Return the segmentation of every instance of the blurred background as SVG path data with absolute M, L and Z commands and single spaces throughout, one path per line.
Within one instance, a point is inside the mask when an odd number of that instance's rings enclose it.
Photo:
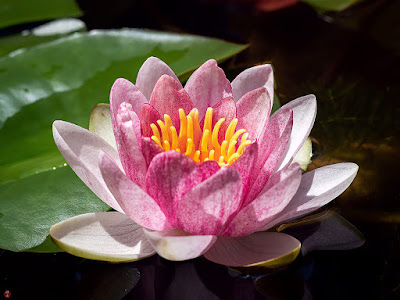
M 179 264 L 168 262 L 156 257 L 137 263 L 118 266 L 85 261 L 63 253 L 53 254 L 16 253 L 4 250 L 0 257 L 0 298 L 7 299 L 69 299 L 334 299 L 400 299 L 400 194 L 399 190 L 400 148 L 400 17 L 400 1 L 392 0 L 337 1 L 321 0 L 223 0 L 161 1 L 96 0 L 61 1 L 65 7 L 59 11 L 53 10 L 42 0 L 32 7 L 21 5 L 13 19 L 10 15 L 12 0 L 0 4 L 0 70 L 12 70 L 21 48 L 36 47 L 63 37 L 71 32 L 39 35 L 35 29 L 53 19 L 73 17 L 79 20 L 71 31 L 85 32 L 96 29 L 142 28 L 179 34 L 194 34 L 249 46 L 244 50 L 236 48 L 227 54 L 220 54 L 221 66 L 231 81 L 242 70 L 257 64 L 272 63 L 275 76 L 275 97 L 281 105 L 302 95 L 315 94 L 318 102 L 317 120 L 311 134 L 313 145 L 313 157 L 309 170 L 328 164 L 351 160 L 361 167 L 351 187 L 328 207 L 348 220 L 364 235 L 365 244 L 357 249 L 345 251 L 314 251 L 305 255 L 288 269 L 255 276 L 238 276 L 235 271 L 214 265 L 201 259 Z M 16 157 L 10 154 L 16 145 L 6 146 L 11 137 L 18 139 L 20 133 L 29 137 L 28 124 L 17 125 L 24 115 L 9 113 L 6 102 L 16 95 L 10 89 L 14 74 L 10 71 L 0 79 L 0 117 L 4 117 L 0 127 L 0 153 L 3 157 L 0 163 L 0 194 L 4 197 L 0 202 L 0 220 L 10 203 L 3 199 L 14 191 L 13 181 L 25 178 Z M 84 119 L 78 110 L 70 114 L 82 123 Z M 182 80 L 194 65 L 180 70 Z M 98 98 L 87 104 L 82 110 L 98 102 L 108 102 Z M 39 108 L 23 108 L 31 112 L 41 112 Z M 113 70 L 113 77 L 120 77 L 117 69 Z M 9 298 L 4 294 L 7 290 L 14 294 Z M 10 247 L 0 246 L 10 250 L 24 249 Z M 46 64 L 43 58 L 35 64 Z M 76 48 L 67 48 L 70 54 Z

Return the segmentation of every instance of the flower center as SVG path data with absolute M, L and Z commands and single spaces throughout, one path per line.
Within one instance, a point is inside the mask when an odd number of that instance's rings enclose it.
M 239 158 L 243 153 L 246 146 L 253 142 L 247 139 L 248 135 L 245 129 L 236 130 L 238 119 L 233 119 L 226 129 L 224 139 L 220 145 L 218 138 L 221 126 L 225 120 L 224 118 L 219 119 L 212 127 L 212 118 L 213 110 L 210 106 L 206 112 L 203 129 L 203 131 L 200 126 L 198 109 L 195 108 L 186 116 L 183 109 L 179 109 L 180 127 L 179 137 L 169 115 L 164 114 L 164 122 L 158 119 L 157 123 L 161 131 L 161 135 L 157 126 L 153 122 L 150 126 L 154 135 L 150 137 L 154 141 L 165 151 L 173 150 L 182 153 L 191 158 L 197 163 L 212 160 L 217 161 L 220 167 L 223 167 L 231 164 Z M 240 141 L 238 141 L 240 135 L 242 135 Z

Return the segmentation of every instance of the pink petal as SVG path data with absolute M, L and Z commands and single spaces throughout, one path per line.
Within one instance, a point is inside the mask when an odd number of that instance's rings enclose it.
M 112 194 L 107 187 L 102 177 L 98 164 L 98 158 L 99 152 L 103 150 L 111 156 L 113 160 L 117 162 L 120 168 L 122 169 L 117 151 L 99 136 L 85 129 L 74 124 L 62 121 L 55 121 L 53 124 L 53 136 L 56 144 L 59 150 L 70 166 L 83 182 L 102 200 L 117 211 L 124 212 Z
M 137 115 L 139 115 L 141 106 L 148 101 L 134 84 L 127 80 L 122 78 L 118 78 L 114 83 L 111 89 L 110 96 L 110 103 L 111 119 L 114 126 L 115 123 L 116 115 L 120 106 L 124 101 L 130 104 Z
M 190 190 L 194 186 L 198 184 L 202 181 L 202 174 L 194 161 L 188 157 L 175 151 L 168 151 L 159 154 L 153 158 L 147 172 L 146 179 L 146 186 L 147 192 L 158 204 L 171 223 L 175 220 L 175 213 L 177 204 L 184 194 Z
M 179 110 L 181 107 L 187 115 L 194 106 L 187 92 L 183 89 L 182 85 L 178 82 L 172 77 L 168 75 L 162 75 L 156 84 L 151 95 L 150 104 L 162 115 L 167 114 L 171 117 L 172 123 L 178 131 L 180 127 Z
M 224 118 L 225 120 L 222 124 L 219 131 L 218 139 L 220 143 L 222 143 L 224 139 L 226 130 L 233 119 L 236 118 L 236 105 L 232 97 L 228 97 L 221 100 L 216 104 L 213 106 L 212 127 L 213 129 L 215 125 L 219 120 L 219 119 Z M 200 123 L 201 128 L 203 128 L 204 124 L 205 116 L 204 116 Z
M 251 180 L 251 189 L 245 200 L 244 206 L 246 205 L 256 198 L 264 187 L 275 168 L 276 165 L 284 151 L 289 140 L 292 127 L 293 114 L 290 108 L 281 111 L 277 114 L 274 115 L 268 123 L 267 128 L 263 131 L 259 141 L 259 146 L 257 162 L 253 170 L 253 174 Z
M 246 147 L 248 148 L 245 151 L 230 167 L 235 169 L 239 171 L 242 181 L 243 193 L 242 191 L 243 198 L 245 198 L 250 187 L 252 174 L 253 174 L 253 170 L 254 166 L 257 161 L 258 153 L 258 145 L 256 142 Z
M 241 180 L 239 172 L 233 168 L 225 167 L 204 181 L 187 192 L 179 202 L 177 208 L 176 214 L 177 222 L 177 226 L 183 230 L 192 234 L 205 235 L 218 235 L 221 231 L 230 216 L 237 211 L 241 204 L 241 190 L 242 192 Z
M 266 88 L 268 92 L 270 101 L 271 101 L 270 106 L 271 108 L 273 104 L 274 94 L 274 81 L 273 70 L 270 64 L 264 64 L 247 69 L 240 73 L 232 82 L 232 87 L 233 97 L 236 102 L 244 95 L 250 91 L 262 87 Z
M 146 163 L 147 169 L 151 163 L 152 159 L 157 155 L 165 151 L 159 147 L 159 145 L 154 142 L 154 141 L 147 137 L 142 137 L 142 144 L 141 142 L 142 149 L 142 153 L 146 161 Z
M 126 174 L 130 179 L 143 188 L 145 187 L 145 179 L 147 168 L 145 159 L 141 151 L 139 141 L 141 141 L 140 134 L 140 125 L 138 117 L 133 111 L 130 105 L 126 103 L 122 103 L 118 111 L 117 117 L 116 119 L 115 134 L 119 155 Z
M 237 113 L 238 123 L 237 128 L 244 128 L 248 132 L 250 140 L 254 140 L 258 139 L 264 127 L 266 127 L 270 117 L 271 106 L 271 102 L 269 98 L 267 90 L 262 87 L 251 91 L 247 93 L 237 101 L 236 105 L 237 109 Z
M 316 103 L 316 99 L 314 95 L 308 95 L 296 99 L 286 104 L 276 111 L 274 115 L 285 109 L 290 108 L 293 110 L 293 127 L 289 143 L 285 151 L 285 153 L 276 167 L 277 170 L 281 169 L 292 161 L 293 158 L 297 153 L 309 135 L 314 123 L 316 115 L 317 104 Z
M 147 99 L 150 99 L 153 89 L 160 77 L 165 74 L 170 76 L 174 78 L 178 83 L 179 81 L 172 69 L 163 61 L 155 57 L 149 57 L 143 64 L 139 70 L 136 81 L 136 85 L 137 87 Z
M 207 108 L 212 107 L 224 98 L 232 96 L 232 89 L 230 83 L 227 79 L 223 70 L 218 67 L 217 63 L 214 59 L 210 59 L 197 69 L 191 76 L 186 83 L 185 88 L 193 102 L 195 107 L 199 109 L 199 119 L 202 119 L 205 115 Z
M 217 162 L 215 161 L 204 161 L 206 162 L 198 163 L 197 166 L 202 177 L 202 181 L 206 180 L 208 178 L 220 170 L 220 168 Z
M 315 210 L 325 205 L 345 191 L 357 174 L 358 166 L 353 163 L 337 163 L 339 164 L 328 165 L 306 173 L 302 177 L 301 183 L 297 192 L 287 207 L 275 218 L 267 225 L 269 228 L 285 221 L 292 219 L 297 218 Z
M 157 203 L 145 192 L 137 185 L 126 176 L 122 172 L 108 155 L 101 151 L 99 158 L 101 172 L 105 182 L 126 214 L 135 222 L 144 227 L 156 230 L 168 230 L 173 228 L 169 223 Z
M 216 263 L 228 266 L 237 267 L 245 267 L 275 259 L 295 251 L 299 249 L 301 245 L 299 241 L 293 237 L 284 233 L 270 232 L 258 232 L 253 234 L 241 237 L 232 238 L 226 237 L 219 237 L 216 243 L 204 255 L 207 259 Z
M 226 236 L 241 236 L 250 234 L 254 232 L 262 230 L 276 215 L 284 209 L 293 197 L 299 187 L 301 180 L 301 169 L 298 164 L 294 164 L 280 171 L 272 176 L 265 187 L 258 196 L 258 197 L 245 207 L 241 209 L 229 225 L 223 235 Z
M 141 109 L 140 114 L 141 132 L 144 137 L 150 137 L 154 134 L 150 126 L 152 123 L 156 125 L 159 130 L 160 130 L 159 126 L 157 125 L 157 121 L 160 120 L 164 120 L 160 113 L 152 106 L 149 104 L 144 104 Z
M 186 233 L 179 229 L 163 232 L 152 231 L 144 229 L 144 231 L 148 239 L 155 250 L 161 257 L 173 261 L 180 261 L 192 259 L 200 256 L 204 253 L 214 244 L 217 239 L 215 236 L 209 235 L 196 236 Z

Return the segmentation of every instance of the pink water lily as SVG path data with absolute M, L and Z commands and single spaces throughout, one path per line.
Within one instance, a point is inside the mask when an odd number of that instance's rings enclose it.
M 285 256 L 295 258 L 300 248 L 300 242 L 287 234 L 265 231 L 281 223 L 300 217 L 326 204 L 339 195 L 350 185 L 359 167 L 353 163 L 342 163 L 326 166 L 304 174 L 294 158 L 310 133 L 316 114 L 316 98 L 312 95 L 296 99 L 283 106 L 270 116 L 273 99 L 273 73 L 270 65 L 256 66 L 243 71 L 230 83 L 214 59 L 209 60 L 196 70 L 183 87 L 171 69 L 161 60 L 151 57 L 140 68 L 135 85 L 124 79 L 117 79 L 111 90 L 109 107 L 103 105 L 98 116 L 91 116 L 91 131 L 63 121 L 55 121 L 53 125 L 54 138 L 58 148 L 74 171 L 95 194 L 116 211 L 80 215 L 58 223 L 51 228 L 51 235 L 56 244 L 68 252 L 79 256 L 108 261 L 131 261 L 157 253 L 164 258 L 177 261 L 190 259 L 203 255 L 211 261 L 230 266 L 246 266 L 260 264 Z

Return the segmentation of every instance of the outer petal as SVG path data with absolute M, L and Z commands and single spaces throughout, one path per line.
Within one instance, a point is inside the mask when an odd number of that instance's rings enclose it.
M 59 150 L 70 166 L 83 182 L 102 200 L 117 211 L 123 212 L 121 208 L 107 187 L 102 177 L 98 164 L 98 154 L 102 150 L 109 154 L 118 164 L 121 169 L 118 153 L 113 147 L 97 135 L 85 129 L 74 124 L 62 121 L 55 121 L 53 124 L 53 136 L 56 144 Z
M 155 85 L 161 76 L 165 74 L 170 76 L 174 78 L 175 80 L 179 82 L 179 80 L 173 71 L 166 63 L 159 59 L 155 57 L 149 57 L 143 64 L 139 70 L 136 81 L 136 85 L 138 88 L 147 99 L 150 99 L 151 94 Z
M 101 137 L 110 144 L 113 148 L 117 149 L 115 138 L 111 121 L 110 110 L 110 104 L 101 103 L 94 106 L 90 114 L 89 123 L 89 130 L 95 133 Z
M 150 104 L 162 115 L 167 114 L 171 117 L 172 123 L 178 131 L 180 127 L 179 110 L 181 107 L 187 115 L 194 106 L 187 92 L 183 88 L 181 84 L 169 75 L 162 75 L 156 84 L 151 95 Z
M 140 134 L 140 122 L 136 114 L 132 110 L 131 106 L 124 102 L 120 106 L 116 120 L 116 125 L 115 129 L 117 145 L 120 158 L 124 169 L 127 176 L 141 187 L 145 188 L 145 179 L 147 168 L 145 159 L 141 151 L 139 141 L 141 141 Z
M 272 176 L 263 190 L 257 198 L 253 200 L 250 204 L 243 208 L 239 212 L 229 225 L 223 235 L 228 236 L 241 236 L 250 234 L 254 232 L 262 230 L 268 222 L 286 207 L 296 192 L 301 181 L 301 170 L 299 164 L 293 164 L 277 173 Z
M 255 140 L 259 138 L 262 131 L 267 125 L 270 117 L 271 107 L 271 102 L 269 98 L 268 93 L 266 89 L 262 87 L 251 91 L 247 93 L 237 101 L 236 105 L 237 109 L 237 113 L 238 123 L 237 128 L 244 128 L 248 132 L 250 140 Z
M 291 255 L 291 261 L 287 261 L 288 264 L 295 259 L 300 251 L 301 244 L 298 240 L 286 234 L 273 232 L 258 232 L 251 235 L 236 238 L 222 237 L 218 237 L 217 241 L 210 250 L 203 255 L 209 260 L 219 264 L 235 267 L 250 267 L 256 265 L 268 264 L 269 261 L 273 260 L 285 255 Z
M 53 225 L 50 230 L 50 234 L 55 244 L 67 252 L 77 256 L 91 259 L 115 262 L 124 262 L 133 261 L 147 257 L 156 253 L 146 238 L 142 229 L 139 225 L 135 223 L 125 215 L 118 212 L 101 212 L 99 213 L 90 213 L 76 216 Z
M 224 98 L 232 96 L 232 89 L 230 83 L 227 79 L 223 70 L 218 67 L 216 60 L 210 59 L 197 69 L 188 80 L 185 86 L 185 89 L 190 96 L 195 106 L 199 111 L 199 119 L 202 119 L 205 115 L 207 108 L 212 107 Z
M 186 193 L 178 204 L 176 215 L 178 227 L 187 232 L 192 234 L 207 235 L 219 235 L 229 217 L 238 210 L 241 204 L 241 195 L 242 189 L 240 173 L 235 168 L 221 168 L 222 169 Z
M 114 83 L 111 89 L 110 96 L 110 101 L 111 119 L 114 125 L 115 123 L 115 118 L 121 103 L 126 102 L 132 105 L 132 107 L 136 114 L 139 115 L 141 106 L 148 101 L 134 84 L 127 80 L 122 78 L 118 78 Z
M 291 108 L 293 111 L 293 127 L 291 135 L 290 140 L 284 154 L 281 159 L 276 168 L 277 170 L 281 169 L 292 161 L 293 158 L 297 153 L 309 135 L 314 123 L 316 115 L 317 104 L 316 103 L 316 99 L 314 95 L 308 95 L 296 99 L 288 103 L 280 108 L 274 115 L 280 111 L 287 108 Z
M 268 123 L 267 127 L 263 132 L 259 140 L 259 146 L 257 162 L 253 170 L 253 173 L 251 181 L 251 188 L 244 204 L 245 205 L 252 201 L 261 191 L 264 187 L 272 173 L 276 165 L 285 149 L 291 133 L 293 116 L 290 108 L 288 108 L 275 115 Z
M 271 64 L 263 64 L 265 65 L 256 66 L 245 70 L 238 75 L 232 82 L 232 87 L 233 97 L 235 101 L 238 101 L 242 96 L 251 91 L 260 87 L 263 87 L 267 89 L 271 103 L 270 106 L 271 108 L 273 104 L 274 94 L 274 83 L 273 70 Z
M 353 163 L 339 163 L 336 164 L 325 166 L 304 174 L 299 188 L 289 205 L 273 220 L 265 227 L 269 228 L 285 221 L 299 217 L 319 208 L 328 203 L 346 190 L 356 176 L 359 167 Z
M 175 151 L 167 151 L 169 152 L 164 152 L 154 157 L 149 167 L 146 177 L 146 188 L 149 195 L 154 198 L 170 222 L 175 221 L 175 212 L 177 204 L 184 194 L 190 190 L 194 186 L 198 184 L 202 181 L 202 173 L 192 159 Z
M 205 235 L 197 236 L 186 233 L 179 229 L 163 232 L 152 231 L 144 229 L 144 231 L 148 239 L 155 250 L 159 255 L 166 259 L 174 261 L 180 261 L 192 259 L 200 256 L 204 253 L 214 244 L 217 239 L 215 236 L 209 235 Z
M 100 166 L 103 178 L 107 185 L 126 214 L 134 221 L 142 226 L 155 230 L 168 230 L 173 228 L 168 222 L 165 216 L 155 201 L 138 186 L 122 173 L 110 157 L 102 152 L 100 155 Z

